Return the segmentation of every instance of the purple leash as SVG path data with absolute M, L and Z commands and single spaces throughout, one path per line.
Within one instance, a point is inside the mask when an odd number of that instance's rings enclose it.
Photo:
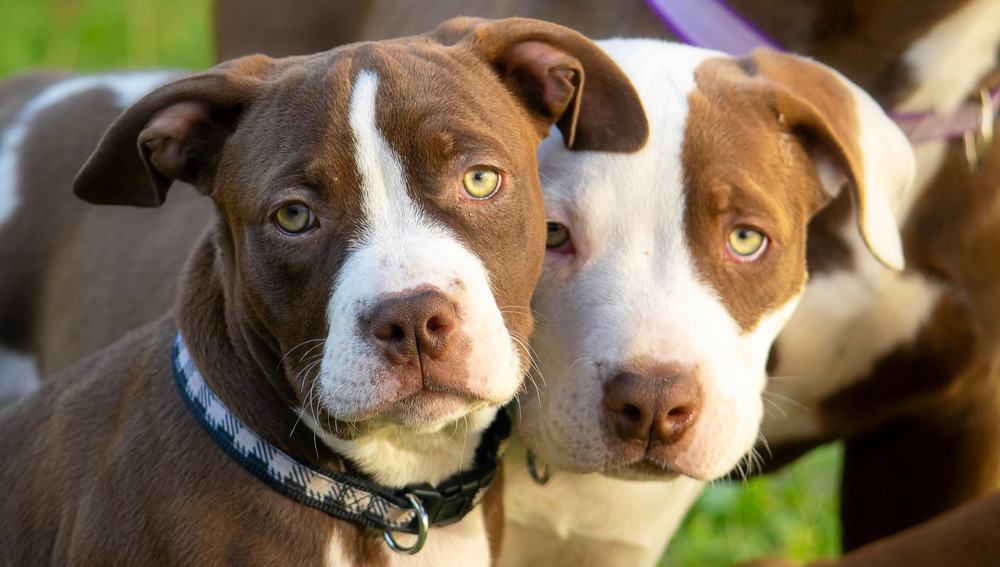
M 783 51 L 782 46 L 748 20 L 735 12 L 721 0 L 646 0 L 649 6 L 680 41 L 689 45 L 717 50 L 736 56 L 744 55 L 761 46 Z M 983 89 L 980 93 L 980 101 L 966 103 L 952 113 L 942 114 L 935 111 L 913 112 L 890 112 L 889 114 L 914 145 L 943 140 L 964 139 L 970 165 L 976 165 L 992 141 L 993 127 L 1000 104 L 1000 84 L 991 91 Z

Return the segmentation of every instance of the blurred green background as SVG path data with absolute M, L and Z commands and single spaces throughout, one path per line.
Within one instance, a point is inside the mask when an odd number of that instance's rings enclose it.
M 114 68 L 166 67 L 198 69 L 212 65 L 211 0 L 0 0 L 0 77 L 31 68 L 54 68 L 87 71 Z M 661 564 L 675 566 L 721 566 L 767 554 L 778 554 L 803 561 L 834 555 L 839 548 L 836 493 L 841 451 L 836 445 L 817 450 L 779 474 L 747 482 L 718 482 L 704 494 L 665 554 Z

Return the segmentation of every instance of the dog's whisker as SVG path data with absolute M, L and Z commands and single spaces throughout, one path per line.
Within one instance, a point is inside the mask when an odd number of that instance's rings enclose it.
M 782 394 L 771 391 L 765 390 L 761 393 L 762 397 L 766 399 L 769 395 L 770 396 L 780 401 L 788 402 L 787 403 L 800 409 L 806 410 L 810 409 L 806 405 L 792 398 Z
M 277 368 L 279 368 L 286 358 L 299 348 L 307 344 L 314 342 L 321 341 L 325 341 L 325 338 L 318 339 L 312 339 L 306 340 L 300 343 L 293 347 L 282 356 L 278 363 Z

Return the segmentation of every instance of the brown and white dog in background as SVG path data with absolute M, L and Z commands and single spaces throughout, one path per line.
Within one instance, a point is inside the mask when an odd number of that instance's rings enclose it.
M 848 198 L 842 195 L 810 224 L 809 255 L 810 283 L 786 333 L 780 335 L 769 366 L 774 377 L 768 387 L 783 408 L 766 417 L 763 430 L 774 454 L 773 468 L 822 443 L 840 438 L 847 443 L 840 509 L 846 550 L 915 524 L 996 487 L 1000 471 L 1000 415 L 997 410 L 997 344 L 1000 316 L 998 190 L 1000 183 L 1000 145 L 994 145 L 976 172 L 968 170 L 961 142 L 938 141 L 917 146 L 917 182 L 896 205 L 895 216 L 902 229 L 907 269 L 899 274 L 881 267 L 865 250 L 851 225 Z M 1000 30 L 1000 3 L 995 0 L 892 1 L 882 2 L 813 0 L 792 4 L 770 0 L 733 0 L 728 4 L 789 50 L 814 56 L 858 83 L 886 108 L 902 111 L 951 111 L 996 77 Z M 522 14 L 563 23 L 594 37 L 626 35 L 670 38 L 668 31 L 644 2 L 541 2 L 518 0 L 485 3 L 453 2 L 410 2 L 404 8 L 387 1 L 340 3 L 301 1 L 296 9 L 264 2 L 220 2 L 216 2 L 217 51 L 224 56 L 257 50 L 286 53 L 365 38 L 388 37 L 457 12 L 496 16 Z
M 265 486 L 225 455 L 195 421 L 172 382 L 169 351 L 179 330 L 209 386 L 232 412 L 267 442 L 317 469 L 349 470 L 391 488 L 424 482 L 433 484 L 470 464 L 480 433 L 521 385 L 532 325 L 529 303 L 544 254 L 545 218 L 537 173 L 536 148 L 554 123 L 577 149 L 632 151 L 644 145 L 648 127 L 634 91 L 616 65 L 587 38 L 557 25 L 527 20 L 489 21 L 462 19 L 447 22 L 428 35 L 348 46 L 316 55 L 279 59 L 251 55 L 158 87 L 117 116 L 127 98 L 168 78 L 162 74 L 109 77 L 26 76 L 3 84 L 4 124 L 16 134 L 16 203 L 2 225 L 4 240 L 4 263 L 24 268 L 4 277 L 5 298 L 30 298 L 60 270 L 82 269 L 70 283 L 98 296 L 103 282 L 130 278 L 129 265 L 114 273 L 100 272 L 101 239 L 115 239 L 144 252 L 176 245 L 157 239 L 177 233 L 196 241 L 177 295 L 175 314 L 143 328 L 45 382 L 39 391 L 0 414 L 0 540 L 0 563 L 371 564 L 488 564 L 499 543 L 499 502 L 433 534 L 416 558 L 391 554 L 372 531 L 298 504 Z M 213 223 L 180 207 L 132 221 L 133 209 L 81 208 L 62 196 L 73 185 L 78 196 L 98 204 L 159 206 L 175 182 L 211 198 L 217 214 Z M 139 306 L 143 298 L 123 295 L 109 299 Z M 102 304 L 83 302 L 73 308 L 100 312 Z M 293 351 L 304 344 L 316 353 L 311 359 Z M 89 161 L 85 155 L 111 123 Z M 18 306 L 31 316 L 39 302 Z

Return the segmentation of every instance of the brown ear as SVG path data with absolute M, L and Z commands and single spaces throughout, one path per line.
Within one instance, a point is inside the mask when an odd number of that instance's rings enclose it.
M 234 128 L 240 113 L 249 102 L 263 75 L 271 68 L 271 60 L 263 56 L 251 56 L 223 64 L 203 73 L 169 83 L 154 90 L 130 107 L 110 126 L 74 181 L 74 194 L 90 203 L 154 207 L 162 204 L 173 181 L 179 180 L 194 184 L 204 192 L 209 187 L 218 151 Z
M 836 196 L 845 185 L 850 192 L 859 231 L 872 254 L 887 267 L 902 270 L 904 263 L 901 242 L 892 207 L 913 182 L 915 163 L 912 149 L 906 137 L 871 97 L 847 79 L 832 69 L 808 59 L 767 49 L 757 49 L 742 66 L 750 72 L 770 82 L 775 94 L 775 109 L 793 132 L 803 136 L 815 162 L 820 181 L 831 196 Z
M 603 50 L 585 36 L 563 26 L 536 20 L 517 18 L 490 20 L 462 17 L 446 21 L 429 34 L 441 43 L 471 50 L 494 68 L 500 77 L 533 116 L 540 135 L 545 136 L 553 124 L 561 131 L 566 146 L 574 149 L 625 152 L 636 151 L 644 145 L 648 135 L 648 124 L 638 95 L 625 74 Z

